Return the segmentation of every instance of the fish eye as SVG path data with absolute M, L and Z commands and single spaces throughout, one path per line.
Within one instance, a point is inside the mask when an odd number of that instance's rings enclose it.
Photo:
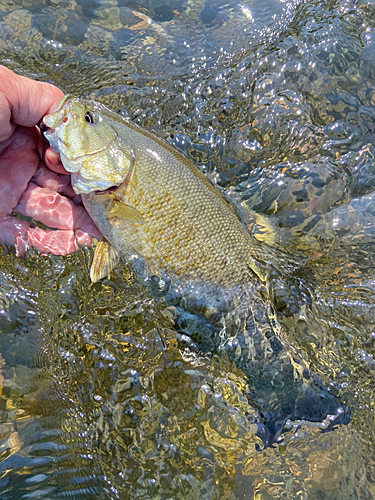
M 86 122 L 87 123 L 92 124 L 96 123 L 95 122 L 94 114 L 90 112 L 86 112 L 84 118 Z

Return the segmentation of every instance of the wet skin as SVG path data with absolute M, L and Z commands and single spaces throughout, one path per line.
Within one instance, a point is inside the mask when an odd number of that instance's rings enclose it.
M 70 177 L 64 169 L 58 156 L 53 152 L 44 139 L 38 127 L 43 117 L 56 108 L 63 94 L 57 87 L 16 75 L 5 67 L 0 66 L 0 242 L 4 245 L 14 246 L 17 255 L 23 255 L 32 245 L 42 252 L 64 255 L 75 252 L 80 244 L 91 244 L 91 237 L 98 237 L 99 233 L 70 186 Z M 39 228 L 25 220 L 21 220 L 14 214 L 19 214 L 29 217 L 57 230 Z

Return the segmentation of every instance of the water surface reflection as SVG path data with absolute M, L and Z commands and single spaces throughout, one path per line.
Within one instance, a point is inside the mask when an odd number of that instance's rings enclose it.
M 254 389 L 257 382 L 250 379 L 226 356 L 211 356 L 182 342 L 166 304 L 154 298 L 125 264 L 107 281 L 90 286 L 87 270 L 92 252 L 89 248 L 67 258 L 42 256 L 33 251 L 22 261 L 2 251 L 0 306 L 1 435 L 0 498 L 174 498 L 178 499 L 249 498 L 342 499 L 374 497 L 374 249 L 374 109 L 373 4 L 350 1 L 324 2 L 228 2 L 204 0 L 99 1 L 0 1 L 0 62 L 22 74 L 57 84 L 66 92 L 91 96 L 165 138 L 189 156 L 214 183 L 252 210 L 268 215 L 285 236 L 281 244 L 302 252 L 310 259 L 295 281 L 273 283 L 274 301 L 302 388 L 313 382 L 351 411 L 350 422 L 342 423 L 333 412 L 318 420 L 314 398 L 306 418 L 288 410 L 272 446 L 266 447 L 259 422 L 290 399 L 288 381 L 272 373 L 276 385 Z M 261 388 L 268 402 L 264 407 L 255 399 Z

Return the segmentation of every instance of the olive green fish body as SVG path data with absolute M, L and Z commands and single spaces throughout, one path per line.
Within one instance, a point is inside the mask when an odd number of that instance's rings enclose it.
M 186 283 L 206 284 L 225 289 L 256 280 L 266 280 L 269 255 L 267 248 L 250 234 L 231 205 L 191 162 L 168 144 L 95 102 L 66 97 L 55 112 L 45 118 L 45 123 L 52 130 L 46 135 L 54 149 L 60 152 L 65 169 L 72 172 L 72 185 L 77 193 L 81 193 L 86 208 L 101 232 L 111 246 L 128 259 L 135 255 L 142 257 L 146 263 L 147 273 L 159 275 L 167 274 L 171 279 Z M 96 266 L 100 268 L 106 263 L 98 256 Z M 107 247 L 101 246 L 100 251 L 106 251 Z M 108 269 L 114 266 L 107 262 Z M 99 273 L 99 278 L 106 273 Z
M 200 353 L 225 353 L 249 379 L 252 399 L 262 412 L 262 419 L 270 419 L 273 431 L 276 424 L 294 415 L 303 420 L 308 405 L 315 404 L 322 408 L 322 399 L 326 400 L 331 415 L 332 395 L 323 393 L 321 386 L 315 387 L 314 377 L 302 378 L 303 365 L 298 363 L 299 353 L 290 348 L 287 337 L 283 335 L 267 294 L 268 286 L 262 286 L 275 271 L 276 275 L 270 288 L 280 286 L 281 307 L 285 302 L 283 276 L 278 272 L 294 268 L 284 254 L 252 236 L 233 207 L 190 161 L 168 144 L 117 115 L 98 103 L 66 97 L 55 112 L 43 119 L 49 130 L 45 134 L 53 148 L 60 153 L 63 164 L 71 174 L 73 189 L 81 195 L 86 208 L 104 237 L 97 245 L 90 273 L 91 280 L 96 281 L 107 275 L 116 265 L 121 254 L 130 261 L 141 278 L 149 278 L 150 288 L 164 295 L 167 304 L 176 306 L 174 320 L 180 350 L 186 345 L 186 361 L 195 349 Z M 269 228 L 264 224 L 265 236 Z M 302 410 L 297 414 L 299 402 Z
M 146 261 L 149 274 L 157 274 L 164 273 L 194 282 L 207 282 L 221 286 L 230 287 L 256 277 L 251 267 L 255 265 L 251 257 L 255 245 L 247 230 L 225 200 L 208 185 L 194 168 L 185 166 L 184 157 L 168 150 L 153 140 L 152 150 L 146 146 L 151 139 L 123 123 L 124 133 L 128 134 L 130 140 L 134 137 L 134 171 L 128 193 L 123 196 L 122 201 L 136 209 L 144 217 L 144 224 L 139 224 L 116 217 L 109 219 L 100 215 L 105 213 L 105 201 L 100 201 L 101 195 L 94 194 L 83 195 L 85 207 L 96 222 L 99 229 L 112 245 L 128 258 L 135 253 Z

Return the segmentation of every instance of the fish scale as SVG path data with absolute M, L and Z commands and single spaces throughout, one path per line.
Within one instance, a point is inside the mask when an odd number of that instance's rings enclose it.
M 85 207 L 108 242 L 121 255 L 128 259 L 135 255 L 144 258 L 147 274 L 166 275 L 181 283 L 205 284 L 228 290 L 245 283 L 266 280 L 268 271 L 275 259 L 276 251 L 255 239 L 249 232 L 231 205 L 223 196 L 188 159 L 168 144 L 96 102 L 66 96 L 52 115 L 47 116 L 44 121 L 50 130 L 46 135 L 54 149 L 60 152 L 66 170 L 71 171 L 73 189 L 81 194 Z M 122 206 L 122 215 L 113 217 L 108 216 L 114 201 Z M 127 221 L 126 210 L 131 210 L 143 219 L 143 223 L 137 223 L 130 217 Z M 100 246 L 99 252 L 103 252 L 107 247 Z
M 183 346 L 201 352 L 228 356 L 249 380 L 249 397 L 261 409 L 272 440 L 287 418 L 305 419 L 306 408 L 319 408 L 321 420 L 328 414 L 338 416 L 342 414 L 341 404 L 310 375 L 304 376 L 305 364 L 291 345 L 279 325 L 267 291 L 275 285 L 284 291 L 283 275 L 296 268 L 296 262 L 284 253 L 254 238 L 233 207 L 190 161 L 168 144 L 97 103 L 66 96 L 55 113 L 44 118 L 46 126 L 51 129 L 45 133 L 52 147 L 59 152 L 65 168 L 72 173 L 72 187 L 82 198 L 86 208 L 104 237 L 96 249 L 90 275 L 94 282 L 105 276 L 118 262 L 119 254 L 128 259 L 142 279 L 152 274 L 171 280 L 158 281 L 150 276 L 150 285 L 163 294 L 167 304 L 175 306 L 175 328 Z M 272 229 L 263 223 L 266 235 Z M 141 256 L 146 268 L 137 259 Z
M 129 193 L 121 200 L 137 209 L 145 218 L 145 224 L 137 224 L 119 219 L 110 222 L 110 226 L 105 229 L 106 223 L 102 223 L 99 228 L 115 248 L 119 247 L 126 258 L 135 253 L 141 256 L 147 264 L 150 273 L 155 274 L 166 273 L 170 276 L 184 277 L 193 282 L 208 282 L 219 286 L 232 287 L 237 284 L 253 280 L 255 276 L 247 262 L 251 255 L 251 241 L 250 236 L 235 215 L 216 197 L 207 190 L 203 193 L 197 185 L 196 189 L 183 190 L 184 183 L 189 182 L 193 185 L 200 182 L 188 171 L 186 176 L 177 176 L 173 164 L 160 175 L 155 190 L 157 194 L 157 207 L 153 202 L 155 197 L 149 188 L 149 171 L 153 169 L 149 161 L 139 161 L 136 157 L 134 178 Z M 84 196 L 84 203 L 89 212 L 92 212 L 92 196 Z M 176 191 L 172 193 L 166 189 L 176 179 Z M 183 203 L 179 202 L 177 196 L 183 199 Z M 149 210 L 150 205 L 155 208 Z
M 149 177 L 143 174 L 142 167 L 135 171 L 136 180 L 129 194 L 124 200 L 145 215 L 145 224 L 134 224 L 117 221 L 116 234 L 115 238 L 126 238 L 131 249 L 144 258 L 149 263 L 150 271 L 156 275 L 165 270 L 168 274 L 180 276 L 188 272 L 190 281 L 207 281 L 213 284 L 230 287 L 255 277 L 245 262 L 239 269 L 239 258 L 247 246 L 241 244 L 241 238 L 245 239 L 247 235 L 236 237 L 236 233 L 231 228 L 233 224 L 240 224 L 235 216 L 230 213 L 230 222 L 220 209 L 215 210 L 213 206 L 217 199 L 209 200 L 211 193 L 206 197 L 196 189 L 184 194 L 182 181 L 194 183 L 195 179 L 179 179 L 182 188 L 180 192 L 189 208 L 184 210 L 175 198 L 168 193 L 159 195 L 159 205 L 156 213 L 147 213 L 150 196 L 138 197 L 139 189 L 144 189 L 144 180 Z M 232 236 L 229 245 L 227 236 Z M 161 176 L 160 181 L 165 181 Z

